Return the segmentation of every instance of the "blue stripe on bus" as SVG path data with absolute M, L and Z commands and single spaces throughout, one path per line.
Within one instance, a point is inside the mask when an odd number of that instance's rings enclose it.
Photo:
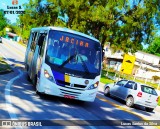
M 40 71 L 38 71 L 38 73 L 37 77 L 40 78 Z
M 55 79 L 57 84 L 59 82 L 56 80 L 65 81 L 65 75 L 56 71 L 52 71 Z

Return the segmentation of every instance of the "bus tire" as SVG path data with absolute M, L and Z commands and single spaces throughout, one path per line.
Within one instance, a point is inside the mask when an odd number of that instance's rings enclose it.
M 27 72 L 27 81 L 31 82 L 30 76 L 29 76 Z
M 36 88 L 37 86 L 37 75 L 35 75 L 33 80 L 33 84 Z
M 36 94 L 40 96 L 41 94 L 42 93 L 38 91 L 37 84 L 37 79 L 38 81 L 37 76 L 38 75 L 35 75 L 34 82 L 35 90 Z
M 36 88 L 36 94 L 40 96 L 41 96 L 41 92 L 39 92 Z

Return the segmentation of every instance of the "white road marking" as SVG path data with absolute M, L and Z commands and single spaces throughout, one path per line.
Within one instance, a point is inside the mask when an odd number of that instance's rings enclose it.
M 18 120 L 17 115 L 16 116 L 15 111 L 13 107 L 10 94 L 11 88 L 12 85 L 15 80 L 19 78 L 23 75 L 23 71 L 22 73 L 19 69 L 18 72 L 19 70 L 19 75 L 11 79 L 7 84 L 5 88 L 5 93 L 6 107 L 12 121 L 13 120 Z M 14 127 L 17 129 L 24 129 L 21 127 Z
M 5 87 L 5 96 L 6 104 L 6 108 L 10 116 L 11 120 L 18 120 L 17 115 L 15 113 L 11 100 L 11 98 L 10 94 L 11 88 L 10 90 L 11 86 L 16 79 L 20 78 L 23 74 L 24 73 L 20 71 L 22 70 L 18 70 L 20 74 L 17 76 L 13 78 L 9 81 Z M 6 61 L 10 64 L 12 64 L 12 62 L 8 60 L 6 56 L 4 54 L 2 55 L 2 52 L 1 54 L 3 57 L 3 59 L 4 57 Z M 14 127 L 17 129 L 24 129 L 21 127 Z M 12 68 L 14 67 L 12 66 L 11 66 Z

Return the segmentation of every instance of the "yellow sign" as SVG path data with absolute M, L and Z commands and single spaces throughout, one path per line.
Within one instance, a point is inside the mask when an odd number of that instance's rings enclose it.
M 131 74 L 134 66 L 135 58 L 136 60 L 135 56 L 130 56 L 132 55 L 125 54 L 123 60 L 122 67 L 121 65 L 121 70 L 120 71 L 125 74 Z

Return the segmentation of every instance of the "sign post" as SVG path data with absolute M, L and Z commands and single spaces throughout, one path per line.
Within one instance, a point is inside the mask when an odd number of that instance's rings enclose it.
M 132 74 L 133 66 L 134 68 L 134 63 L 136 59 L 136 57 L 131 55 L 125 54 L 123 60 L 121 68 L 120 72 L 121 70 L 121 73 L 126 74 Z

